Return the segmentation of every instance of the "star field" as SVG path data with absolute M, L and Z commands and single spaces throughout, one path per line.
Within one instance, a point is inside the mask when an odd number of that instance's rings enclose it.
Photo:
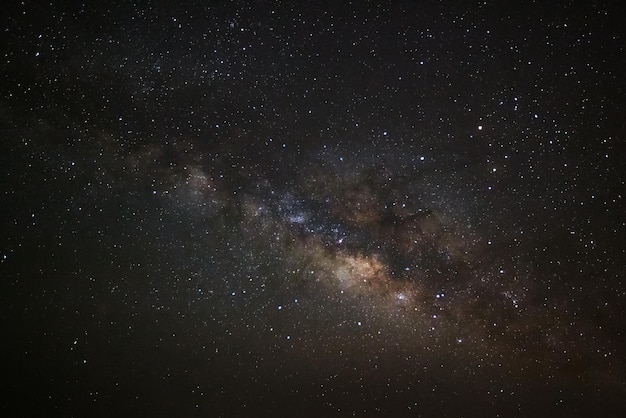
M 543 2 L 446 4 L 438 2 L 212 2 L 183 6 L 162 2 L 112 2 L 100 5 L 59 2 L 43 5 L 25 2 L 2 6 L 2 82 L 0 86 L 0 188 L 1 204 L 0 265 L 3 375 L 9 387 L 1 407 L 5 416 L 381 416 L 420 417 L 551 416 L 623 416 L 626 412 L 625 312 L 624 123 L 624 37 L 618 4 L 569 1 L 551 5 Z

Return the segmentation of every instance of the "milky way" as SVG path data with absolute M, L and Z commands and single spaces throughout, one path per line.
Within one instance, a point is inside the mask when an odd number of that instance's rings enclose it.
M 612 352 L 608 346 L 599 350 L 594 341 L 600 337 L 593 326 L 577 319 L 571 302 L 541 297 L 545 278 L 532 269 L 532 254 L 521 258 L 515 248 L 498 248 L 465 218 L 456 219 L 454 213 L 444 213 L 435 202 L 420 197 L 428 194 L 419 183 L 419 168 L 408 172 L 392 168 L 382 169 L 369 160 L 350 165 L 340 157 L 330 162 L 317 158 L 301 163 L 297 177 L 286 186 L 276 187 L 266 179 L 257 179 L 233 191 L 212 181 L 215 176 L 197 167 L 185 170 L 172 189 L 190 189 L 177 197 L 176 205 L 191 206 L 190 211 L 205 211 L 208 202 L 221 210 L 208 216 L 232 218 L 232 229 L 225 233 L 234 242 L 243 240 L 251 245 L 244 257 L 258 262 L 244 261 L 250 283 L 264 279 L 263 267 L 274 262 L 277 286 L 286 288 L 285 304 L 267 305 L 267 309 L 300 309 L 301 303 L 322 298 L 342 316 L 348 310 L 350 319 L 340 319 L 326 325 L 325 332 L 348 326 L 372 326 L 394 331 L 394 340 L 400 336 L 411 341 L 401 348 L 415 355 L 431 345 L 456 344 L 478 364 L 488 358 L 505 358 L 511 347 L 519 354 L 516 367 L 534 369 L 533 373 L 548 374 L 563 367 L 586 367 L 585 362 Z M 622 370 L 604 370 L 616 378 Z M 167 196 L 176 192 L 166 189 L 156 193 Z M 556 308 L 568 313 L 563 317 L 554 314 Z M 576 332 L 569 331 L 572 320 L 577 322 Z M 313 313 L 305 312 L 304 317 L 311 321 Z M 561 350 L 566 357 L 555 356 Z
M 504 8 L 482 2 L 456 5 L 425 1 L 320 5 L 314 2 L 215 2 L 185 6 L 112 1 L 101 4 L 51 4 L 44 8 L 28 2 L 3 7 L 2 80 L 0 91 L 0 183 L 2 222 L 0 258 L 3 375 L 9 387 L 0 408 L 3 416 L 181 416 L 185 417 L 476 416 L 626 416 L 625 311 L 624 102 L 622 13 L 617 7 L 588 2 L 511 4 Z

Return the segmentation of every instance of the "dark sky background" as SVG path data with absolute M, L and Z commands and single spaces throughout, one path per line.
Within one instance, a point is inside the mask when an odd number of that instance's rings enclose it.
M 435 2 L 124 2 L 23 2 L 0 5 L 1 40 L 0 127 L 0 295 L 3 416 L 308 417 L 376 416 L 427 417 L 626 416 L 625 162 L 626 96 L 623 7 L 612 1 Z

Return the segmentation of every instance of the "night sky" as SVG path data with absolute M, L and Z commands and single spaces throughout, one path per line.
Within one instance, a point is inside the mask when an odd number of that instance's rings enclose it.
M 626 103 L 624 13 L 617 2 L 574 1 L 354 2 L 144 2 L 23 2 L 0 5 L 0 285 L 2 416 L 309 417 L 377 416 L 424 417 L 518 417 L 626 416 Z

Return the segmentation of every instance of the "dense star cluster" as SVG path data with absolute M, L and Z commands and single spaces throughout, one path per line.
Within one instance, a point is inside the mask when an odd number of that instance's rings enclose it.
M 455 5 L 438 2 L 213 2 L 183 6 L 166 3 L 113 1 L 100 4 L 25 2 L 2 6 L 2 82 L 0 86 L 0 184 L 2 232 L 0 238 L 1 351 L 8 398 L 0 404 L 3 416 L 48 416 L 317 417 L 626 416 L 626 309 L 625 127 L 624 36 L 617 6 L 593 2 L 521 2 L 504 6 L 479 1 Z

